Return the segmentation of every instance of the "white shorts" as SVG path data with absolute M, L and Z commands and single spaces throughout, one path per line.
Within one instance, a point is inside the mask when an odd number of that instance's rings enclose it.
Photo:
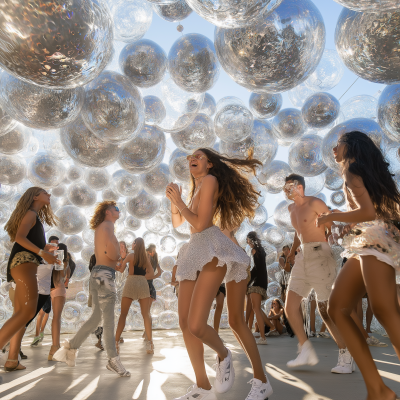
M 296 254 L 295 263 L 291 273 L 288 287 L 288 291 L 292 291 L 303 297 L 307 297 L 312 289 L 315 290 L 317 301 L 328 301 L 332 288 L 337 275 L 337 265 L 334 258 L 328 243 L 324 242 L 314 242 L 301 245 L 302 253 Z

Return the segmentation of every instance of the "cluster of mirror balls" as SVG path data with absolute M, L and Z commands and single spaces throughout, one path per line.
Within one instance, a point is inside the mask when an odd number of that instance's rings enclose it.
M 66 243 L 76 262 L 76 268 L 62 318 L 62 331 L 76 331 L 92 312 L 88 306 L 88 262 L 94 251 L 94 235 L 87 225 L 97 201 L 115 199 L 122 213 L 115 226 L 116 236 L 130 247 L 142 228 L 145 244 L 156 243 L 163 274 L 154 281 L 158 296 L 151 309 L 154 328 L 172 329 L 178 326 L 177 299 L 170 281 L 179 248 L 190 239 L 189 224 L 172 229 L 169 199 L 164 196 L 166 185 L 173 180 L 182 186 L 184 198 L 189 194 L 190 176 L 186 156 L 199 147 L 210 147 L 230 157 L 246 158 L 251 150 L 263 164 L 252 181 L 260 196 L 254 219 L 244 221 L 236 234 L 238 242 L 245 248 L 247 232 L 255 230 L 261 238 L 266 252 L 269 282 L 267 310 L 272 299 L 281 295 L 278 277 L 277 255 L 283 246 L 292 242 L 294 232 L 288 212 L 288 201 L 281 201 L 269 216 L 265 201 L 268 196 L 281 193 L 288 173 L 297 172 L 306 177 L 306 194 L 326 200 L 323 189 L 332 191 L 328 199 L 334 207 L 343 207 L 346 201 L 341 174 L 331 152 L 341 134 L 354 130 L 364 131 L 383 150 L 396 180 L 400 183 L 400 53 L 398 49 L 400 41 L 400 14 L 396 0 L 334 0 L 344 6 L 336 26 L 335 38 L 336 50 L 325 48 L 326 32 L 321 14 L 311 0 L 221 0 L 221 8 L 205 0 L 117 0 L 108 8 L 101 1 L 77 0 L 67 3 L 55 0 L 53 8 L 42 13 L 40 1 L 10 3 L 0 16 L 0 31 L 6 32 L 0 52 L 0 227 L 5 225 L 19 198 L 33 184 L 51 191 L 51 205 L 59 220 L 57 227 L 45 227 L 47 237 L 54 234 Z M 167 52 L 157 43 L 144 37 L 152 22 L 154 12 L 165 21 L 178 24 L 176 30 L 183 33 L 182 21 L 194 12 L 216 26 L 214 41 L 199 33 L 181 34 Z M 344 73 L 344 65 L 363 79 L 388 85 L 379 96 L 357 95 L 342 103 L 328 92 L 339 83 Z M 0 324 L 4 323 L 13 311 L 6 287 L 6 266 L 12 244 L 2 228 L 0 234 Z M 222 69 L 237 83 L 250 91 L 248 103 L 228 95 L 216 101 L 209 92 L 218 80 Z M 134 301 L 127 318 L 127 329 L 143 329 L 139 303 Z M 117 319 L 125 277 L 117 273 Z M 288 148 L 288 162 L 275 160 L 280 145 Z M 286 91 L 293 107 L 283 108 L 282 91 Z M 228 327 L 227 315 L 224 307 L 220 327 Z M 177 148 L 172 151 L 166 147 L 169 137 Z M 8 26 L 10 19 L 17 25 L 11 31 Z M 340 262 L 340 249 L 336 249 L 337 262 Z M 209 323 L 215 314 L 211 309 Z

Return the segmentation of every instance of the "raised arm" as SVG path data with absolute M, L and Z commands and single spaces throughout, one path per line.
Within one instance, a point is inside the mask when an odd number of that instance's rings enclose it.
M 119 268 L 117 264 L 116 270 L 120 272 L 120 273 L 124 273 L 124 272 L 126 268 L 127 263 L 134 261 L 133 260 L 134 254 L 129 254 L 121 263 Z
M 155 279 L 161 276 L 162 272 L 162 271 L 159 265 L 157 265 L 157 272 L 152 279 Z
M 180 214 L 180 210 L 171 200 L 168 196 L 168 188 L 174 188 L 177 193 L 179 193 L 180 198 L 181 198 L 182 192 L 182 187 L 177 187 L 179 186 L 174 183 L 170 183 L 167 187 L 166 192 L 166 197 L 170 199 L 171 203 L 171 218 L 172 224 L 174 228 L 178 227 L 184 223 L 185 222 L 185 218 Z

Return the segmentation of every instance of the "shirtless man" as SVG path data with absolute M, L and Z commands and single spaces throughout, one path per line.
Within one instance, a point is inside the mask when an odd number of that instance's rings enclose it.
M 75 360 L 77 356 L 79 348 L 87 338 L 99 325 L 102 318 L 103 320 L 104 343 L 109 360 L 106 368 L 124 377 L 129 377 L 131 373 L 123 367 L 116 349 L 114 326 L 114 310 L 116 297 L 115 274 L 117 264 L 120 259 L 120 246 L 114 234 L 114 225 L 119 216 L 120 212 L 115 201 L 104 201 L 97 204 L 94 214 L 90 222 L 91 229 L 95 230 L 95 247 L 96 265 L 93 267 L 90 278 L 90 293 L 92 297 L 92 308 L 93 312 L 91 316 L 74 336 L 70 342 L 66 340 L 63 345 L 53 356 L 53 360 L 66 362 L 70 367 L 75 366 Z
M 284 191 L 287 198 L 294 201 L 289 206 L 289 210 L 292 224 L 296 231 L 294 242 L 288 257 L 289 263 L 294 264 L 288 286 L 288 291 L 285 309 L 288 320 L 299 341 L 299 354 L 297 358 L 288 362 L 287 366 L 293 368 L 305 365 L 316 365 L 319 361 L 311 343 L 307 338 L 303 325 L 303 319 L 299 307 L 302 299 L 307 297 L 313 288 L 316 294 L 319 312 L 329 331 L 339 347 L 339 358 L 337 366 L 332 369 L 332 373 L 353 373 L 353 359 L 346 348 L 345 344 L 336 327 L 328 316 L 327 309 L 327 304 L 337 273 L 337 267 L 330 248 L 326 240 L 325 228 L 330 229 L 331 225 L 316 227 L 315 220 L 318 215 L 329 211 L 327 205 L 321 200 L 315 197 L 304 195 L 305 181 L 301 175 L 291 174 L 286 179 Z M 295 252 L 300 246 L 301 250 L 295 258 Z

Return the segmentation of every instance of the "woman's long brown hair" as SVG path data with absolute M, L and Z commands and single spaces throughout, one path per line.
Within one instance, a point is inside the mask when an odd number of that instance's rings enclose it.
M 137 265 L 139 268 L 146 269 L 148 263 L 150 263 L 147 254 L 143 238 L 139 237 L 135 239 L 135 246 L 134 253 L 133 266 Z
M 207 157 L 209 162 L 213 164 L 208 173 L 216 178 L 218 182 L 219 188 L 217 204 L 214 213 L 213 222 L 219 226 L 221 230 L 228 229 L 233 229 L 239 227 L 245 218 L 253 219 L 255 213 L 255 209 L 259 206 L 258 200 L 259 194 L 245 175 L 247 173 L 251 173 L 255 174 L 257 166 L 262 166 L 261 162 L 252 158 L 252 152 L 247 159 L 239 159 L 226 157 L 209 148 L 201 148 L 196 149 L 204 153 Z M 195 191 L 195 181 L 193 176 L 191 176 L 191 189 L 190 200 L 193 196 Z

